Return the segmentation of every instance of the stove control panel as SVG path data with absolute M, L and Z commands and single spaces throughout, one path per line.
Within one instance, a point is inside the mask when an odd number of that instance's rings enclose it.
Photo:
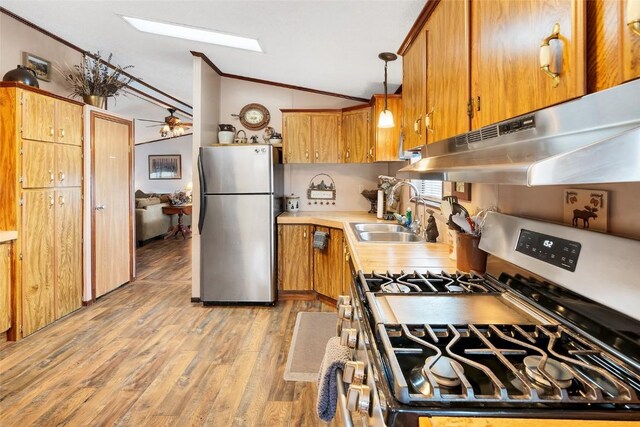
M 574 272 L 577 264 L 581 248 L 580 243 L 548 235 L 524 229 L 521 229 L 516 248 L 516 251 L 569 271 Z

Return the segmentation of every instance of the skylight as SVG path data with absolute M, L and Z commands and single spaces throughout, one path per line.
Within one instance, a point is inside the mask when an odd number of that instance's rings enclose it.
M 121 17 L 139 31 L 166 36 L 207 43 L 259 52 L 263 52 L 257 40 L 249 38 L 227 34 L 215 31 L 175 24 L 153 21 L 125 16 Z

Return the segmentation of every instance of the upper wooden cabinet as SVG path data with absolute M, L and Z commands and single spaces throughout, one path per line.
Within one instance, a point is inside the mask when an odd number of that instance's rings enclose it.
M 355 107 L 342 112 L 342 147 L 344 163 L 367 163 L 373 161 L 373 148 L 371 142 L 371 107 L 368 105 Z
M 425 113 L 425 101 L 426 95 L 425 91 L 426 67 L 426 36 L 422 28 L 411 45 L 403 55 L 403 94 L 402 99 L 403 121 L 402 131 L 404 136 L 404 141 L 403 148 L 406 150 L 425 144 L 426 138 L 424 127 Z
M 35 92 L 21 91 L 22 117 L 21 123 L 22 139 L 70 144 L 80 146 L 82 142 L 82 106 L 78 104 L 45 96 Z
M 311 139 L 313 154 L 313 163 L 338 163 L 340 158 L 341 115 L 337 113 L 329 113 L 325 114 L 311 114 Z
M 403 117 L 402 104 L 402 95 L 388 95 L 387 108 L 393 115 L 395 127 L 391 128 L 378 128 L 377 123 L 380 112 L 384 110 L 384 95 L 377 94 L 372 96 L 371 101 L 372 112 L 371 116 L 372 136 L 372 140 L 370 146 L 370 160 L 375 161 L 394 161 L 398 160 L 399 143 Z
M 622 83 L 629 80 L 640 77 L 640 35 L 634 33 L 627 24 L 632 18 L 627 15 L 628 0 L 586 1 L 587 13 L 587 65 L 588 91 L 593 92 L 605 89 Z
M 471 69 L 473 118 L 472 125 L 474 129 L 584 95 L 586 91 L 585 60 L 585 2 L 577 0 L 547 0 L 525 1 L 499 0 L 473 0 L 471 4 Z M 550 41 L 552 57 L 549 71 L 559 74 L 559 80 L 556 87 L 553 79 L 542 71 L 540 65 L 540 47 L 542 40 L 551 35 L 556 24 L 560 24 L 558 38 Z M 444 0 L 439 7 L 448 2 Z
M 427 143 L 434 142 L 469 131 L 470 122 L 467 110 L 467 105 L 469 101 L 469 78 L 470 74 L 469 53 L 469 1 L 459 1 L 442 1 L 435 10 L 425 26 L 426 48 L 426 109 L 425 122 L 422 130 L 425 134 Z
M 341 129 L 340 111 L 305 111 L 283 110 L 283 150 L 285 163 L 340 163 L 340 149 L 339 145 Z

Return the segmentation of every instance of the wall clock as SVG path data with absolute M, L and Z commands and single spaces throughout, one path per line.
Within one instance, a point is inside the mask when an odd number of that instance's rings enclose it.
M 243 107 L 238 115 L 232 115 L 239 117 L 241 124 L 246 128 L 250 130 L 260 130 L 264 128 L 269 124 L 270 118 L 270 114 L 266 107 L 260 104 L 252 103 Z

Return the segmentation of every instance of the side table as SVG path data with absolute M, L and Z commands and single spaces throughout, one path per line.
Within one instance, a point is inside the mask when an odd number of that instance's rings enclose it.
M 176 239 L 178 234 L 182 234 L 184 239 L 191 235 L 191 231 L 188 227 L 183 224 L 183 215 L 192 215 L 192 204 L 187 205 L 165 206 L 162 209 L 163 213 L 167 215 L 178 215 L 178 221 L 177 225 L 174 225 L 164 237 L 164 240 L 174 236 Z

